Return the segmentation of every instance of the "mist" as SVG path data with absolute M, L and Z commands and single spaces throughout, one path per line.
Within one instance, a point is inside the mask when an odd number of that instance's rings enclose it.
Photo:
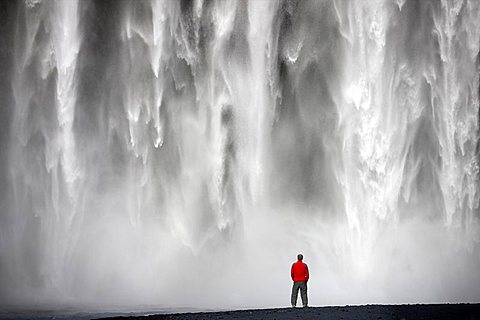
M 0 208 L 0 307 L 63 307 L 105 309 L 150 306 L 167 309 L 184 308 L 219 309 L 288 306 L 291 287 L 290 268 L 298 253 L 303 253 L 310 270 L 309 292 L 311 305 L 403 303 L 480 302 L 479 119 L 480 1 L 153 1 L 27 0 L 0 3 L 0 18 L 7 23 L 0 29 Z

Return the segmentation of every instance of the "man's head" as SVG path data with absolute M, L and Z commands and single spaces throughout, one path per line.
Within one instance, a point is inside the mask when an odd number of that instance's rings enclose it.
M 298 260 L 301 261 L 303 260 L 303 255 L 302 254 L 298 254 L 297 257 Z

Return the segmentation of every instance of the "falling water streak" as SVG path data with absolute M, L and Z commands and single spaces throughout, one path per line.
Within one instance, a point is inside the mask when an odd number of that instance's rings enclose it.
M 471 186 L 475 185 L 478 180 L 478 157 L 476 149 L 476 144 L 471 138 L 479 131 L 478 116 L 479 103 L 478 98 L 478 68 L 463 70 L 457 62 L 459 58 L 464 61 L 475 61 L 478 57 L 478 35 L 480 24 L 476 19 L 468 19 L 469 16 L 478 16 L 480 12 L 477 4 L 471 1 L 450 3 L 446 1 L 441 1 L 442 10 L 440 16 L 435 16 L 435 28 L 434 33 L 438 40 L 443 77 L 438 80 L 435 74 L 426 75 L 432 89 L 432 104 L 438 132 L 441 152 L 441 187 L 443 192 L 445 205 L 445 221 L 447 225 L 472 222 L 472 216 L 479 203 L 479 197 L 478 190 L 474 190 Z M 455 29 L 460 28 L 461 33 Z
M 138 2 L 128 3 L 125 9 L 125 20 L 122 32 L 122 40 L 125 44 L 121 63 L 125 69 L 122 73 L 132 75 L 124 80 L 124 92 L 125 112 L 128 120 L 129 148 L 132 153 L 130 160 L 129 173 L 131 201 L 129 211 L 131 219 L 131 223 L 135 225 L 139 222 L 141 213 L 148 208 L 144 205 L 151 202 L 152 194 L 148 191 L 154 188 L 152 178 L 153 174 L 152 169 L 153 154 L 154 150 L 149 150 L 152 143 L 155 148 L 160 148 L 163 142 L 163 132 L 160 115 L 162 96 L 162 75 L 161 70 L 164 20 L 162 16 L 163 2 Z M 151 24 L 144 25 L 142 15 L 146 10 L 151 20 Z
M 25 9 L 25 36 L 16 35 L 24 40 L 23 51 L 16 53 L 16 77 L 13 83 L 13 89 L 17 111 L 13 119 L 13 127 L 19 134 L 13 135 L 14 139 L 20 138 L 21 143 L 13 142 L 11 165 L 13 169 L 13 183 L 14 193 L 20 206 L 17 215 L 31 206 L 39 228 L 44 230 L 37 241 L 43 242 L 45 257 L 39 256 L 40 271 L 51 284 L 61 290 L 59 286 L 64 281 L 66 256 L 74 242 L 73 220 L 78 211 L 79 188 L 82 171 L 77 161 L 73 124 L 76 100 L 76 62 L 81 41 L 77 9 L 78 1 L 67 2 L 27 2 Z M 52 100 L 48 101 L 48 97 L 51 81 L 56 81 Z M 44 154 L 37 149 L 43 144 L 45 149 Z M 36 162 L 44 156 L 44 163 Z M 27 220 L 19 220 L 21 224 L 27 224 Z M 42 177 L 43 182 L 39 183 L 38 177 Z M 25 225 L 16 226 L 22 230 Z M 22 198 L 30 195 L 32 199 Z
M 362 265 L 369 258 L 364 255 L 370 252 L 376 227 L 377 219 L 383 219 L 389 215 L 391 205 L 385 197 L 389 182 L 386 173 L 386 167 L 391 165 L 388 157 L 391 155 L 389 137 L 384 133 L 382 116 L 385 108 L 382 99 L 382 68 L 384 64 L 386 23 L 388 14 L 388 9 L 382 0 L 374 3 L 358 4 L 351 8 L 352 17 L 349 22 L 352 26 L 352 33 L 358 36 L 353 42 L 351 51 L 354 55 L 349 59 L 346 78 L 345 93 L 346 101 L 349 106 L 343 117 L 352 119 L 345 124 L 344 161 L 346 165 L 345 180 L 346 212 L 349 223 L 357 236 L 352 240 L 352 244 L 363 244 L 354 251 L 359 253 L 359 260 Z M 366 199 L 362 202 L 358 202 L 361 198 Z
M 56 96 L 58 124 L 58 139 L 59 159 L 67 194 L 66 207 L 57 210 L 60 216 L 60 234 L 53 240 L 60 246 L 58 256 L 52 259 L 60 264 L 54 275 L 62 277 L 64 273 L 65 254 L 74 243 L 71 238 L 75 231 L 72 224 L 79 207 L 80 185 L 83 171 L 77 162 L 78 156 L 76 149 L 73 127 L 76 99 L 76 64 L 81 42 L 81 37 L 79 29 L 78 1 L 60 2 L 53 3 L 55 7 L 51 10 L 55 17 L 49 18 L 52 22 L 52 47 L 56 68 Z M 54 181 L 54 188 L 62 188 L 56 181 Z M 54 176 L 55 180 L 59 178 Z

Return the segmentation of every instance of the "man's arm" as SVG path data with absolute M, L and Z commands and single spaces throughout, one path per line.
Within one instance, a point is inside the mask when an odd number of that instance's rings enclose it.
M 294 264 L 292 264 L 291 271 L 291 277 L 293 281 L 294 279 Z
M 307 265 L 305 263 L 305 281 L 307 282 L 309 279 L 309 270 Z

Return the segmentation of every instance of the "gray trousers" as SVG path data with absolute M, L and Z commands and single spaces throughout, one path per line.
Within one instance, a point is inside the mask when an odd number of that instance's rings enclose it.
M 293 307 L 297 305 L 296 304 L 298 297 L 298 292 L 300 289 L 302 302 L 304 307 L 308 306 L 307 287 L 307 283 L 305 282 L 294 282 L 293 284 L 291 296 L 291 304 Z

